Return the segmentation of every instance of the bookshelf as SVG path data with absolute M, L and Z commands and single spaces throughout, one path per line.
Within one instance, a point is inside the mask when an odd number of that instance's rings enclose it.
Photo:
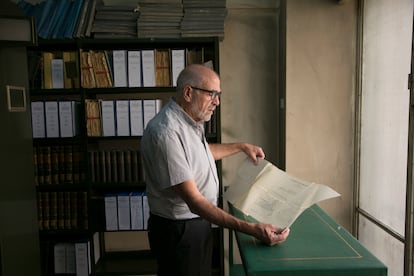
M 43 275 L 55 275 L 56 263 L 63 258 L 55 256 L 67 245 L 70 253 L 74 245 L 80 243 L 87 246 L 91 275 L 142 275 L 155 274 L 156 263 L 147 247 L 130 250 L 107 250 L 109 238 L 113 233 L 118 239 L 122 234 L 135 233 L 142 239 L 146 239 L 145 218 L 142 226 L 137 224 L 133 215 L 128 222 L 116 220 L 112 228 L 108 226 L 109 217 L 110 197 L 114 197 L 118 208 L 114 214 L 121 216 L 125 212 L 132 212 L 131 197 L 136 195 L 139 200 L 145 200 L 145 177 L 140 158 L 140 140 L 145 123 L 175 92 L 174 81 L 180 68 L 186 64 L 208 62 L 219 72 L 219 37 L 202 37 L 196 38 L 142 39 L 96 39 L 40 40 L 38 46 L 28 48 L 30 95 L 32 107 L 33 140 L 35 173 L 34 183 L 37 192 Z M 213 267 L 214 275 L 224 275 L 223 231 L 219 228 L 214 228 L 214 244 Z M 220 112 L 218 108 L 214 118 L 206 124 L 206 135 L 209 142 L 220 142 Z M 46 122 L 48 106 L 57 111 L 57 117 Z M 154 64 L 147 64 L 143 56 L 148 52 L 153 55 Z M 130 199 L 128 208 L 120 210 L 121 199 L 125 200 L 125 196 Z M 56 67 L 47 67 L 50 60 L 59 60 Z M 65 108 L 71 110 L 72 116 L 65 116 Z M 140 122 L 142 129 L 135 129 L 136 122 Z M 148 81 L 146 74 L 152 70 L 152 76 Z M 43 114 L 36 107 L 43 104 Z M 180 65 L 180 53 L 185 60 Z M 65 274 L 71 273 L 69 264 Z M 218 163 L 219 177 L 222 164 Z M 52 70 L 61 70 L 52 76 Z M 136 62 L 137 53 L 142 58 Z M 143 210 L 141 216 L 145 217 L 145 206 Z M 222 207 L 221 196 L 219 202 Z

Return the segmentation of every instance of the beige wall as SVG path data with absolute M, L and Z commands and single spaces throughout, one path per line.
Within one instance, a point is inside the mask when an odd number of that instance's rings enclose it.
M 349 230 L 351 225 L 351 219 L 353 175 L 354 89 L 356 30 L 356 16 L 357 12 L 356 1 L 345 1 L 338 5 L 336 1 L 316 0 L 289 0 L 287 6 L 287 49 L 286 100 L 287 104 L 286 115 L 286 168 L 287 172 L 312 181 L 325 184 L 330 186 L 342 194 L 341 198 L 329 200 L 320 205 Z
M 341 224 L 351 230 L 352 189 L 353 177 L 353 142 L 354 86 L 356 22 L 356 0 L 338 2 L 333 0 L 287 0 L 286 67 L 286 168 L 287 172 L 307 180 L 328 185 L 342 194 L 341 198 L 325 201 L 320 205 Z M 278 153 L 276 145 L 278 137 L 277 114 L 278 61 L 275 53 L 278 49 L 278 20 L 277 1 L 255 1 L 227 0 L 229 13 L 226 21 L 225 38 L 220 44 L 220 71 L 222 79 L 223 98 L 222 103 L 222 142 L 230 142 L 240 140 L 247 141 L 263 146 L 269 160 L 276 161 Z M 223 179 L 225 185 L 243 156 L 238 155 L 223 162 Z

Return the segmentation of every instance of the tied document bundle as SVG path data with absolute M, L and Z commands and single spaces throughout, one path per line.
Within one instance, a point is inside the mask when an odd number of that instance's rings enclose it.
M 275 166 L 271 163 L 263 159 L 259 161 L 258 165 L 254 165 L 252 161 L 247 158 L 240 166 L 233 181 L 223 196 L 234 206 L 246 215 L 250 216 L 261 222 L 271 223 L 282 228 L 289 228 L 305 209 L 320 201 L 340 196 L 341 195 L 326 185 L 307 182 L 289 175 Z

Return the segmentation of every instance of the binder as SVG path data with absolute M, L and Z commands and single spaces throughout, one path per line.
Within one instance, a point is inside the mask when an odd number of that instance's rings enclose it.
M 79 242 L 75 243 L 76 261 L 76 275 L 79 276 L 87 276 L 89 275 L 91 271 L 90 254 L 90 243 L 85 241 L 86 242 Z
M 100 100 L 101 113 L 102 131 L 103 136 L 115 136 L 115 116 L 114 101 L 112 100 Z
M 75 274 L 76 272 L 76 255 L 75 244 L 73 243 L 67 243 L 66 246 L 66 260 L 65 264 L 66 268 L 66 274 Z
M 177 86 L 177 80 L 178 76 L 180 73 L 185 67 L 185 49 L 173 49 L 171 50 L 172 68 L 172 84 L 173 86 Z
M 53 88 L 52 77 L 52 61 L 55 57 L 55 54 L 50 52 L 43 52 L 43 88 L 47 89 L 51 89 Z
M 117 136 L 129 136 L 130 134 L 130 129 L 129 108 L 129 101 L 127 100 L 116 100 L 116 118 Z
M 121 230 L 129 230 L 131 229 L 131 225 L 130 204 L 130 198 L 128 193 L 122 193 L 117 195 L 117 199 L 118 225 L 118 229 Z
M 141 52 L 138 50 L 131 50 L 129 51 L 128 52 L 128 86 L 131 87 L 140 87 L 142 86 L 141 81 Z
M 134 192 L 130 194 L 130 199 L 131 219 L 131 230 L 140 230 L 144 229 L 143 214 L 143 200 L 142 193 L 136 192 Z
M 59 274 L 66 273 L 66 244 L 62 243 L 58 243 L 54 245 L 54 272 L 55 274 Z
M 51 72 L 52 84 L 52 88 L 56 89 L 57 88 L 64 88 L 64 66 L 63 59 L 52 59 L 51 62 Z
M 113 50 L 113 63 L 114 83 L 114 87 L 127 87 L 127 50 Z
M 59 119 L 60 133 L 60 137 L 73 137 L 77 134 L 76 121 L 77 117 L 76 114 L 77 110 L 75 101 L 60 101 L 59 103 L 58 101 L 59 111 Z
M 145 192 L 143 195 L 143 226 L 146 231 L 148 228 L 148 220 L 150 215 L 150 211 L 148 202 L 148 198 L 146 194 Z
M 154 87 L 155 85 L 155 61 L 154 50 L 143 50 L 141 51 L 142 65 L 142 78 L 143 86 L 146 87 Z
M 45 117 L 44 102 L 42 101 L 33 101 L 35 102 L 31 102 L 31 107 L 32 127 L 32 134 L 33 138 L 45 138 Z
M 130 107 L 129 105 L 130 113 L 130 120 L 131 136 L 142 136 L 143 134 L 144 127 L 143 126 L 143 115 L 142 104 L 142 100 L 131 100 L 129 101 Z
M 56 101 L 46 101 L 45 103 L 45 107 L 46 127 L 46 137 L 49 138 L 55 138 L 59 137 L 59 125 L 58 106 L 58 102 Z
M 149 121 L 158 113 L 161 108 L 162 102 L 160 99 L 146 99 L 144 100 L 143 101 L 143 109 L 144 125 L 144 129 L 145 129 Z
M 116 195 L 110 194 L 106 195 L 105 195 L 104 199 L 105 207 L 105 214 L 106 230 L 109 231 L 117 231 L 118 229 L 118 225 L 117 204 L 117 199 Z

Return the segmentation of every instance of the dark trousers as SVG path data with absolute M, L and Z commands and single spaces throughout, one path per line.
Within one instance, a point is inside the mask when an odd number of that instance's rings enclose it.
M 157 276 L 210 276 L 212 263 L 212 239 L 211 226 L 209 222 L 200 218 L 185 220 L 171 220 L 156 216 L 151 214 L 148 223 L 148 235 L 151 249 L 156 257 L 158 265 Z

